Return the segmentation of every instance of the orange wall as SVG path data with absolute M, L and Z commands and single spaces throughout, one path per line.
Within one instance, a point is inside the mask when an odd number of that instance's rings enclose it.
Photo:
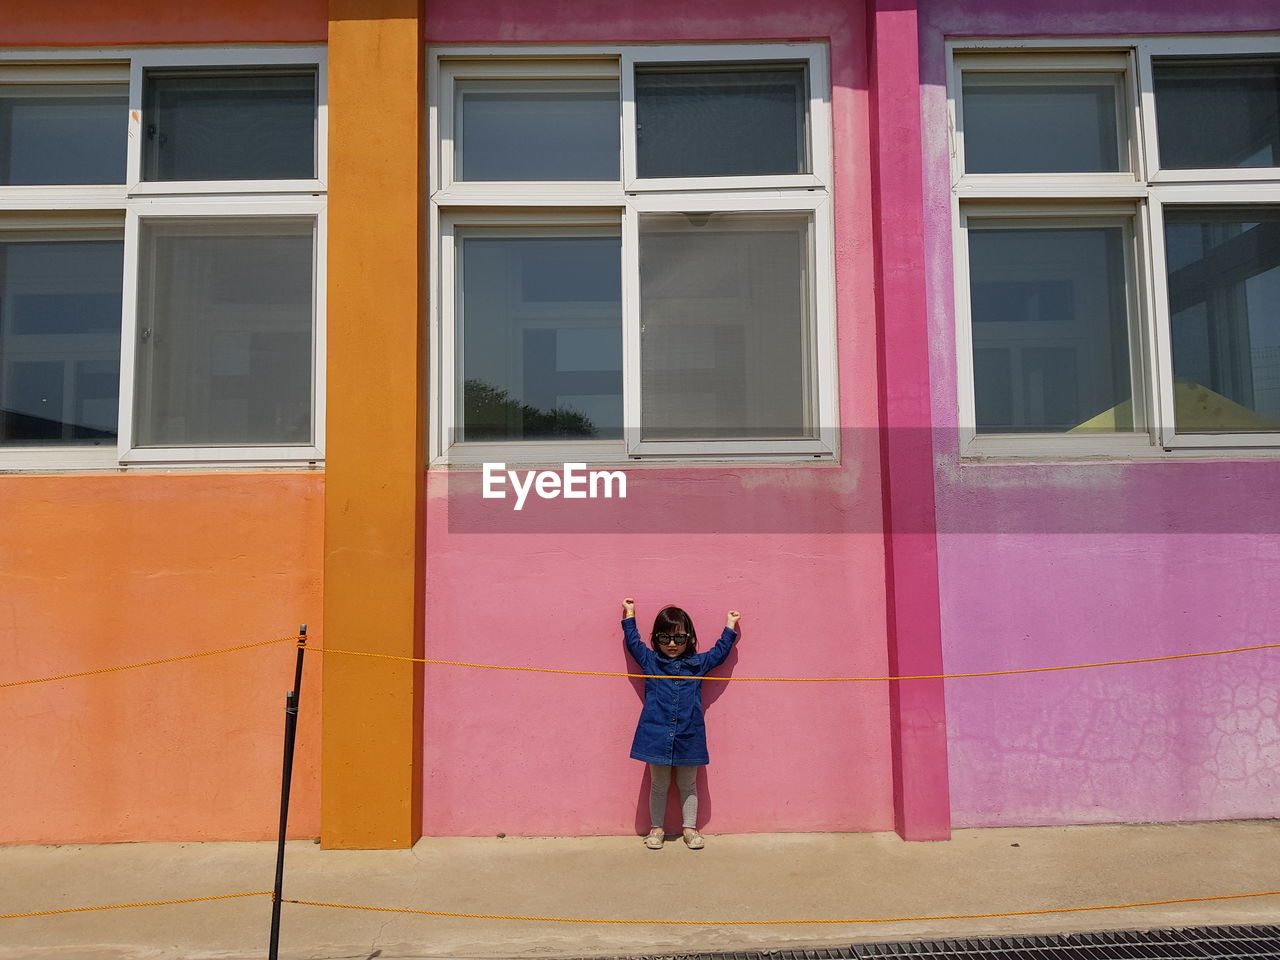
M 330 41 L 328 317 L 327 508 L 325 523 L 325 617 L 333 647 L 401 657 L 422 657 L 424 579 L 421 544 L 425 428 L 423 278 L 424 83 L 419 0 L 332 0 Z M 328 656 L 324 665 L 323 843 L 329 848 L 408 847 L 420 836 L 422 667 L 399 659 Z
M 206 475 L 0 476 L 0 681 L 18 680 L 167 657 L 289 635 L 304 621 L 320 640 L 322 522 L 324 483 L 322 474 L 226 473 Z M 277 826 L 284 697 L 293 680 L 294 647 L 282 645 L 104 675 L 0 690 L 0 842 L 76 842 L 182 839 L 259 839 L 273 837 Z M 307 664 L 290 830 L 292 836 L 318 835 L 319 655 L 313 653 Z
M 174 3 L 170 0 L 61 0 L 53 4 L 21 3 L 6 5 L 0 20 L 0 46 L 29 45 L 62 46 L 170 43 L 268 42 L 321 42 L 326 38 L 327 0 L 223 0 L 219 2 Z
M 324 476 L 316 474 L 226 473 L 207 475 L 0 476 L 0 680 L 21 679 L 170 656 L 292 634 L 303 621 L 319 639 Z M 53 842 L 272 837 L 277 823 L 284 693 L 292 683 L 294 649 L 284 645 L 102 676 L 0 690 L 0 842 Z M 188 5 L 164 0 L 64 0 L 56 4 L 11 3 L 0 17 L 0 47 L 247 42 L 324 42 L 328 31 L 328 0 L 206 0 Z M 315 837 L 319 831 L 319 655 L 311 655 L 304 690 L 290 834 Z

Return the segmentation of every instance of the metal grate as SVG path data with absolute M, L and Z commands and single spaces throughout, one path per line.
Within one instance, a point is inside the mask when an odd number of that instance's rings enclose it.
M 722 953 L 692 953 L 628 958 L 632 960 L 880 960 L 887 957 L 896 960 L 1237 960 L 1280 960 L 1280 926 L 1215 926 L 1137 931 L 1117 931 L 1041 936 L 1021 936 L 859 943 L 844 947 L 802 950 L 777 950 Z
M 1139 931 L 1114 931 L 1048 936 L 995 937 L 954 940 L 854 944 L 848 956 L 860 960 L 887 958 L 949 960 L 1085 960 L 1224 960 L 1228 958 L 1280 958 L 1280 926 L 1219 926 Z

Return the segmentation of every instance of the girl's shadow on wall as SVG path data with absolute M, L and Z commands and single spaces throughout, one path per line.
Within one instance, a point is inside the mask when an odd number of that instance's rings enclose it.
M 646 835 L 650 830 L 649 803 L 651 777 L 648 764 L 643 764 L 635 820 L 635 831 L 638 836 Z M 697 775 L 697 790 L 699 801 L 697 824 L 700 830 L 710 821 L 714 807 L 709 775 L 709 766 L 700 766 Z M 711 741 L 711 708 L 730 684 L 713 679 L 704 678 L 702 686 L 702 701 L 708 729 L 708 740 Z M 669 793 L 664 823 L 669 835 L 679 836 L 682 816 L 674 775 Z M 712 672 L 711 676 L 731 676 L 738 659 L 737 643 L 724 662 Z M 644 699 L 644 679 L 632 678 L 630 682 L 642 708 Z M 638 667 L 623 650 L 627 672 L 638 672 Z M 738 640 L 742 640 L 741 625 Z

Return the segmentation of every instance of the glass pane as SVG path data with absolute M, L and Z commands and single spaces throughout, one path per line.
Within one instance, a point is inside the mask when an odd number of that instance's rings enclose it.
M 1219 60 L 1153 60 L 1153 67 L 1160 163 L 1162 168 L 1223 168 L 1280 166 L 1280 58 L 1229 61 Z
M 312 70 L 239 71 L 212 73 L 204 71 L 148 72 L 145 83 L 143 159 L 144 181 L 306 179 L 315 177 L 316 73 Z
M 1123 229 L 1119 225 L 1051 228 L 973 228 L 969 232 L 972 326 L 977 430 L 982 433 L 1126 432 L 1134 429 Z
M 635 78 L 637 157 L 637 174 L 641 178 L 733 176 L 800 174 L 810 171 L 807 146 L 807 80 L 803 64 L 758 65 L 685 65 L 637 68 Z
M 460 239 L 459 402 L 456 440 L 479 441 L 622 437 L 621 247 L 618 236 L 513 236 L 469 235 Z
M 642 408 L 643 439 L 731 439 L 806 438 L 815 436 L 811 368 L 809 215 L 678 214 L 643 217 L 640 237 Z
M 1175 403 L 1175 427 L 1180 433 L 1267 432 L 1280 430 L 1280 207 L 1165 207 L 1165 230 Z
M 312 442 L 313 226 L 310 221 L 221 220 L 217 221 L 144 223 L 140 252 L 137 443 L 144 446 L 282 445 Z
M 966 73 L 963 78 L 963 119 L 965 172 L 975 173 L 1117 172 L 1130 169 L 1116 109 L 1120 99 L 1120 74 L 1107 73 Z
M 107 235 L 101 239 L 56 241 L 40 240 L 0 240 L 0 443 L 7 445 L 45 444 L 62 445 L 112 443 L 117 435 L 123 258 L 123 240 Z
M 516 86 L 506 81 L 458 81 L 457 86 L 457 178 L 468 181 L 615 181 L 619 179 L 619 91 L 617 81 L 520 81 Z
M 121 184 L 125 182 L 128 102 L 125 85 L 44 84 L 0 86 L 0 185 Z

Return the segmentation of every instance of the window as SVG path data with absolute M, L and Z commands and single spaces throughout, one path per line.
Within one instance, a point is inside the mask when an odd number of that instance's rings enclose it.
M 21 67 L 6 65 L 0 89 L 0 186 L 123 183 L 125 178 L 128 89 L 124 72 L 111 66 L 98 67 L 79 65 L 49 70 L 37 66 Z
M 1128 218 L 1046 219 L 974 220 L 969 233 L 971 306 L 976 422 L 982 433 L 1054 433 L 1089 430 L 1132 430 L 1133 375 L 1130 325 L 1126 297 L 1130 273 L 1126 251 L 1130 244 Z
M 457 242 L 459 288 L 459 372 L 463 402 L 456 433 L 460 441 L 548 440 L 562 438 L 621 439 L 623 418 L 620 247 L 619 231 L 582 228 L 504 230 L 491 227 L 461 230 Z
M 143 179 L 150 181 L 258 180 L 315 179 L 316 68 L 292 69 L 254 67 L 230 70 L 151 69 L 144 72 L 144 126 Z
M 101 61 L 55 51 L 0 54 L 0 470 L 221 462 L 264 463 L 313 461 L 321 457 L 321 276 L 324 210 L 324 64 L 320 49 L 259 47 L 122 50 Z
M 962 452 L 967 455 L 1123 455 L 1280 447 L 1280 46 L 1273 40 L 1184 38 L 1094 42 L 1065 52 L 1045 43 L 958 43 L 953 46 L 954 174 L 957 217 L 957 290 Z
M 434 55 L 431 218 L 439 256 L 431 258 L 436 401 L 431 420 L 434 462 L 592 460 L 658 457 L 830 457 L 836 453 L 830 127 L 825 47 L 812 44 L 620 47 L 611 51 L 446 49 Z
M 115 439 L 119 404 L 120 327 L 123 245 L 120 231 L 105 223 L 96 229 L 7 230 L 0 234 L 0 384 L 0 442 L 6 445 L 33 444 L 50 445 L 91 444 Z

